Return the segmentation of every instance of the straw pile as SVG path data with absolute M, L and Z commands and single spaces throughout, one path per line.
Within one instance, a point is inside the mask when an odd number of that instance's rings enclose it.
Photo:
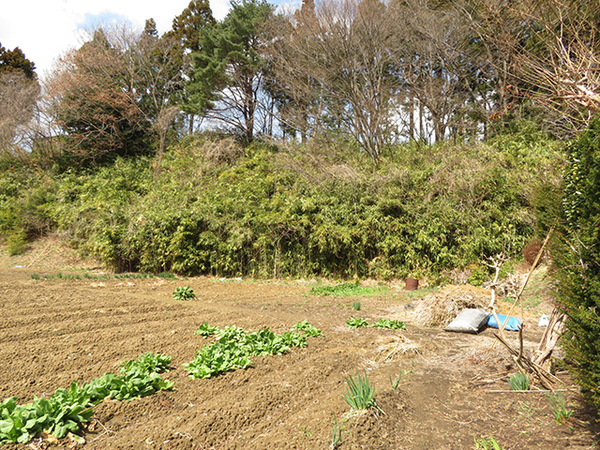
M 365 359 L 363 362 L 367 367 L 373 368 L 377 368 L 408 356 L 421 354 L 419 344 L 407 338 L 401 334 L 389 335 L 387 334 L 383 336 L 379 336 L 376 340 L 377 347 L 373 354 L 370 354 L 370 358 Z
M 416 305 L 414 313 L 414 321 L 418 324 L 426 326 L 443 327 L 447 326 L 463 309 L 475 308 L 479 308 L 487 310 L 490 300 L 490 291 L 484 288 L 467 285 L 450 285 L 435 293 L 429 295 L 425 297 Z

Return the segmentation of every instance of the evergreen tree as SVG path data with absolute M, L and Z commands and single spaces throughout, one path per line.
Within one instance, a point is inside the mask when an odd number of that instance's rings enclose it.
M 27 59 L 21 49 L 17 47 L 11 51 L 4 48 L 0 42 L 0 73 L 5 72 L 21 72 L 28 78 L 33 80 L 37 78 L 35 71 L 35 65 L 31 60 Z
M 200 50 L 200 37 L 204 29 L 208 27 L 213 27 L 216 23 L 207 0 L 192 0 L 184 11 L 173 20 L 172 30 L 166 33 L 163 38 L 176 40 L 180 44 L 179 48 L 180 52 L 182 76 L 194 82 L 193 64 L 189 55 Z M 202 106 L 199 108 L 191 98 L 185 85 L 179 93 L 180 97 L 178 101 L 182 108 L 188 115 L 189 134 L 193 134 L 195 115 L 203 112 Z
M 207 0 L 192 0 L 186 9 L 178 16 L 173 21 L 172 29 L 169 33 L 182 42 L 183 48 L 187 51 L 196 52 L 200 50 L 200 35 L 207 26 L 214 26 L 216 23 Z
M 596 408 L 600 408 L 600 313 L 600 118 L 596 118 L 591 124 L 588 130 L 580 135 L 568 148 L 568 165 L 566 170 L 563 206 L 565 225 L 561 239 L 553 255 L 559 270 L 555 271 L 559 280 L 557 300 L 562 311 L 567 315 L 566 332 L 562 339 L 562 344 L 577 380 L 587 394 L 591 402 Z
M 194 54 L 194 81 L 188 85 L 192 107 L 197 111 L 211 110 L 210 116 L 223 122 L 228 128 L 248 141 L 253 140 L 259 94 L 264 93 L 264 71 L 266 63 L 263 54 L 266 43 L 264 36 L 265 26 L 272 12 L 272 6 L 263 0 L 245 0 L 232 3 L 232 9 L 222 23 L 215 26 L 204 28 L 200 38 L 200 51 Z

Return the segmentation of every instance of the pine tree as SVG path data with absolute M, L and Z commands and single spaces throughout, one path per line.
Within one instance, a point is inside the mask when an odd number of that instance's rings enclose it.
M 263 89 L 265 61 L 262 54 L 265 43 L 263 36 L 265 25 L 272 12 L 272 6 L 263 0 L 245 0 L 232 3 L 232 9 L 222 23 L 214 27 L 204 29 L 200 38 L 200 51 L 194 54 L 194 80 L 189 86 L 191 104 L 199 111 L 212 109 L 212 116 L 222 121 L 233 131 L 248 141 L 253 140 L 255 115 L 257 109 L 259 92 Z M 221 105 L 215 108 L 217 102 Z

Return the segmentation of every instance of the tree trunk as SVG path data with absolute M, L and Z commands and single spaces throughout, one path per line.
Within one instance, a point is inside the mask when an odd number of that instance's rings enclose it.
M 420 139 L 421 141 L 425 140 L 425 138 L 423 120 L 424 113 L 423 108 L 423 104 L 421 100 L 419 98 L 419 129 Z
M 188 134 L 189 136 L 193 135 L 194 131 L 194 120 L 195 116 L 194 114 L 190 114 L 188 115 L 189 119 L 189 125 Z
M 412 141 L 416 140 L 415 139 L 415 124 L 414 115 L 415 111 L 414 104 L 415 99 L 411 89 L 409 96 L 409 139 Z

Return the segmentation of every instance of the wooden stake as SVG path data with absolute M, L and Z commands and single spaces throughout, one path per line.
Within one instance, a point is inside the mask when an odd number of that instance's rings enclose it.
M 518 293 L 513 304 L 508 312 L 507 317 L 501 328 L 499 323 L 499 329 L 504 330 L 505 327 L 515 306 L 517 305 L 523 292 L 529 281 L 533 272 L 537 265 L 543 253 L 544 249 L 548 242 L 553 232 L 553 228 L 551 228 L 542 245 L 530 270 L 526 279 Z

